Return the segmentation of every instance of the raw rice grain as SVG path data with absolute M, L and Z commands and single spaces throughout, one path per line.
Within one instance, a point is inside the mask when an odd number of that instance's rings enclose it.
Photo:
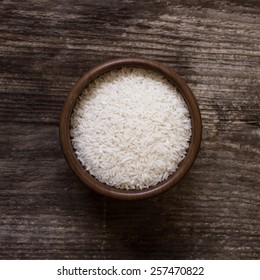
M 189 112 L 182 97 L 171 83 L 161 75 L 144 69 L 127 67 L 109 72 L 95 79 L 81 94 L 74 109 L 71 120 L 71 141 L 78 159 L 88 172 L 102 182 L 114 187 L 124 189 L 140 189 L 147 188 L 167 179 L 178 167 L 185 155 L 188 148 L 191 135 L 191 122 Z

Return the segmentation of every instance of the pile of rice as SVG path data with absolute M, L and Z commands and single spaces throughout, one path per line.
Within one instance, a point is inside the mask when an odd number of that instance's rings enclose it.
M 114 187 L 124 189 L 141 189 L 150 187 L 166 179 L 175 171 L 185 155 L 188 148 L 191 135 L 191 122 L 189 112 L 183 99 L 174 86 L 160 74 L 139 68 L 127 68 L 112 71 L 98 77 L 83 91 L 74 109 L 71 120 L 71 139 L 77 158 L 90 174 L 100 181 Z

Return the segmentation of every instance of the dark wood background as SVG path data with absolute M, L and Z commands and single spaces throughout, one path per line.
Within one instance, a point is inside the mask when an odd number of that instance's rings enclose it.
M 235 1 L 180 0 L 172 1 L 140 1 L 122 0 L 104 1 L 99 0 L 87 1 L 68 0 L 60 1 L 17 1 L 5 0 L 0 3 L 0 192 L 0 259 L 213 259 L 260 259 L 260 127 L 259 123 L 260 37 L 260 4 L 259 0 Z M 134 202 L 117 201 L 98 195 L 83 185 L 67 166 L 59 145 L 59 118 L 64 99 L 77 79 L 92 66 L 107 59 L 121 56 L 139 56 L 159 61 L 175 70 L 186 80 L 197 98 L 201 109 L 204 129 L 201 150 L 193 168 L 180 184 L 178 191 L 171 190 L 153 199 Z

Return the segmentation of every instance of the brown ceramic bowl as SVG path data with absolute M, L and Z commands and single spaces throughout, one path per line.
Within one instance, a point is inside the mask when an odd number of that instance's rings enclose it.
M 184 80 L 177 74 L 165 66 L 158 62 L 140 58 L 116 58 L 100 64 L 90 69 L 84 76 L 79 79 L 71 90 L 64 103 L 61 115 L 60 124 L 60 141 L 63 152 L 69 166 L 80 179 L 90 188 L 99 193 L 113 198 L 127 200 L 134 200 L 148 198 L 155 196 L 173 187 L 179 182 L 192 166 L 196 158 L 200 146 L 202 130 L 201 116 L 197 102 L 192 92 Z M 76 157 L 71 141 L 70 132 L 70 123 L 72 111 L 79 96 L 86 87 L 96 78 L 100 75 L 112 70 L 118 69 L 122 67 L 139 67 L 154 71 L 161 74 L 171 82 L 179 91 L 183 97 L 187 105 L 191 117 L 192 129 L 192 134 L 189 147 L 185 157 L 179 165 L 178 169 L 166 180 L 146 189 L 138 190 L 123 190 L 112 187 L 102 183 L 89 174 Z

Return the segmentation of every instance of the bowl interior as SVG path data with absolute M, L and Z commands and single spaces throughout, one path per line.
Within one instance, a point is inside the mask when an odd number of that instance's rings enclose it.
M 79 79 L 71 90 L 64 103 L 61 114 L 60 123 L 60 139 L 62 150 L 69 166 L 80 179 L 88 186 L 99 193 L 114 198 L 128 200 L 132 200 L 148 198 L 159 194 L 167 190 L 176 185 L 182 177 L 186 174 L 193 164 L 196 158 L 200 146 L 202 130 L 201 117 L 197 102 L 192 92 L 184 80 L 176 73 L 171 70 L 167 67 L 158 62 L 140 58 L 118 58 L 107 61 L 92 68 L 82 77 Z M 89 174 L 76 157 L 71 141 L 70 130 L 70 121 L 73 110 L 79 96 L 86 87 L 97 77 L 109 71 L 123 67 L 135 67 L 142 68 L 156 72 L 162 75 L 174 85 L 182 96 L 185 101 L 191 117 L 192 133 L 188 150 L 184 159 L 182 160 L 177 169 L 168 179 L 146 189 L 136 190 L 124 190 L 109 186 L 99 181 Z

